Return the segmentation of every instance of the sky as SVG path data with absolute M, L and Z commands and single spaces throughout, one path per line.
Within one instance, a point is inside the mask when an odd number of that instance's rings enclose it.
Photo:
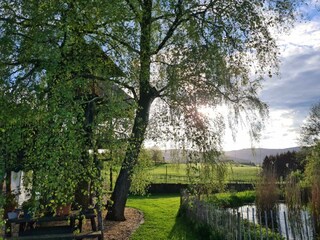
M 304 5 L 300 9 L 304 16 L 304 18 L 296 22 L 290 30 L 279 34 L 275 36 L 280 50 L 280 56 L 279 75 L 267 79 L 263 82 L 263 86 L 259 94 L 259 98 L 269 106 L 269 117 L 266 121 L 259 142 L 252 142 L 247 128 L 243 126 L 238 126 L 235 140 L 230 129 L 227 128 L 223 140 L 222 147 L 224 151 L 235 150 L 249 148 L 258 148 L 281 149 L 299 146 L 299 132 L 302 125 L 309 113 L 311 106 L 320 101 L 320 0 L 310 0 L 312 4 Z M 174 148 L 174 144 L 167 142 L 159 145 L 151 141 L 146 144 L 147 147 Z M 208 114 L 216 115 L 212 110 L 202 109 Z M 220 112 L 226 115 L 228 112 L 220 108 Z
M 291 30 L 278 36 L 277 41 L 280 48 L 280 75 L 264 81 L 262 90 L 259 94 L 260 98 L 269 105 L 269 119 L 266 121 L 265 128 L 262 132 L 260 142 L 256 143 L 251 142 L 246 129 L 239 129 L 235 142 L 227 129 L 223 145 L 224 150 L 232 150 L 255 147 L 258 148 L 286 148 L 298 146 L 299 131 L 309 112 L 312 105 L 320 101 L 320 7 L 317 11 L 312 4 L 303 8 L 304 13 L 308 19 L 297 22 Z M 319 1 L 314 4 L 319 4 Z

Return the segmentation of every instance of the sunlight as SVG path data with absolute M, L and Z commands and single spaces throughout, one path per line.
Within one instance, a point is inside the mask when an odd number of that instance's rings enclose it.
M 232 130 L 228 123 L 228 116 L 230 112 L 229 108 L 225 105 L 220 104 L 222 105 L 215 106 L 214 108 L 209 106 L 202 106 L 198 107 L 198 111 L 205 116 L 212 120 L 218 117 L 222 117 L 224 121 L 226 124 L 226 129 L 222 130 L 224 133 L 222 137 L 222 146 L 225 151 L 227 150 L 231 150 L 245 148 L 250 148 L 252 145 L 249 134 L 249 130 L 247 127 L 240 124 L 236 128 Z
M 205 116 L 210 117 L 208 118 L 213 119 L 218 116 L 223 116 L 227 117 L 229 111 L 227 106 L 225 105 L 219 105 L 212 107 L 207 105 L 204 105 L 197 107 L 198 111 Z

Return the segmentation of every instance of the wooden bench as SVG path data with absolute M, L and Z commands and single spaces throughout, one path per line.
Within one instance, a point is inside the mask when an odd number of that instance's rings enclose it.
M 10 237 L 8 238 L 6 237 L 3 239 L 10 240 L 20 239 L 25 240 L 38 240 L 61 239 L 74 239 L 93 238 L 101 238 L 102 234 L 102 232 L 100 231 L 96 231 L 94 232 L 79 233 L 77 234 L 69 233 L 55 234 L 51 234 L 33 235 L 28 236 Z
M 93 211 L 84 213 L 79 211 L 73 211 L 70 215 L 66 216 L 54 216 L 35 218 L 25 218 L 11 219 L 6 222 L 10 225 L 10 231 L 13 224 L 19 224 L 19 231 L 18 236 L 13 237 L 9 236 L 3 239 L 34 239 L 38 240 L 45 239 L 72 239 L 95 238 L 102 239 L 102 231 L 97 231 L 96 220 L 95 222 L 96 215 Z M 90 219 L 91 223 L 91 231 L 86 232 L 82 232 L 82 221 L 85 217 L 85 219 Z M 32 226 L 36 223 L 41 225 L 35 228 Z M 53 223 L 49 226 L 42 226 L 46 223 Z M 75 223 L 77 219 L 79 223 L 76 227 Z M 57 221 L 60 224 L 56 225 Z

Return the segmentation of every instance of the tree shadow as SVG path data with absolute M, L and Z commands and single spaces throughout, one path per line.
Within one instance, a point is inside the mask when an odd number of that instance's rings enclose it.
M 169 235 L 169 239 L 174 240 L 174 239 L 179 240 L 188 240 L 201 239 L 197 237 L 191 224 L 188 220 L 178 214 L 174 225 Z

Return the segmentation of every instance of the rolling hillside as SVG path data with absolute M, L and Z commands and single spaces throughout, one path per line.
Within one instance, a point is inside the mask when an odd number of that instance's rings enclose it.
M 277 149 L 273 149 L 257 148 L 253 150 L 254 149 L 243 149 L 239 150 L 227 151 L 225 153 L 225 157 L 230 160 L 232 160 L 236 162 L 246 163 L 250 163 L 251 162 L 257 165 L 260 165 L 263 161 L 266 156 L 279 154 L 284 153 L 290 151 L 299 151 L 300 147 L 292 147 L 294 148 Z
M 235 162 L 244 163 L 253 163 L 257 165 L 260 165 L 263 161 L 264 158 L 269 155 L 274 155 L 287 152 L 288 151 L 299 151 L 300 147 L 292 147 L 294 148 L 276 149 L 257 148 L 255 149 L 243 149 L 239 150 L 227 151 L 224 154 L 224 159 L 226 160 L 230 160 Z M 186 157 L 190 151 L 191 150 L 187 150 L 185 154 L 183 151 L 178 149 L 168 149 L 166 150 L 162 150 L 163 156 L 166 162 L 171 163 L 182 163 L 186 162 L 187 157 Z

